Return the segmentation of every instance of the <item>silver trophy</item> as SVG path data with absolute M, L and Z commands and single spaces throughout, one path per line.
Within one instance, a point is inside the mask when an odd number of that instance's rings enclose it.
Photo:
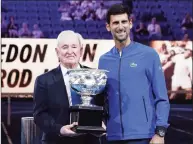
M 94 104 L 91 104 L 91 100 L 96 96 L 101 93 L 105 88 L 107 80 L 107 75 L 105 74 L 109 71 L 98 69 L 70 69 L 72 70 L 68 70 L 69 77 L 69 81 L 71 88 L 79 94 L 83 103 L 79 104 L 70 107 L 71 111 L 71 123 L 74 122 L 78 122 L 78 126 L 75 127 L 76 132 L 95 132 L 93 133 L 101 132 L 105 132 L 101 125 L 102 125 L 103 112 L 103 108 L 102 106 L 98 106 Z M 93 118 L 92 120 L 89 118 Z
M 80 95 L 81 95 L 82 104 L 79 105 L 82 106 L 96 106 L 90 103 L 94 95 L 95 96 L 101 93 L 104 89 L 106 85 L 107 77 L 106 72 L 107 72 L 106 70 L 94 69 L 71 69 L 73 70 L 68 70 L 69 78 L 69 82 L 71 86 L 71 88 L 75 91 Z

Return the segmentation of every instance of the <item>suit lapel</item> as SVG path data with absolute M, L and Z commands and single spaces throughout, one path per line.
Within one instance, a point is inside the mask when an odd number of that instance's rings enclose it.
M 63 100 L 64 97 L 65 104 L 67 104 L 69 108 L 69 103 L 67 94 L 66 87 L 64 83 L 64 80 L 60 66 L 58 66 L 54 71 L 54 78 L 56 90 L 56 93 L 60 95 Z
M 54 81 L 54 85 L 56 86 L 54 86 L 56 90 L 56 92 L 61 98 L 63 102 L 64 100 L 65 106 L 66 104 L 69 108 L 69 103 L 66 87 L 64 81 L 64 79 L 62 73 L 61 68 L 59 65 L 58 67 L 54 69 L 53 73 L 54 73 L 53 77 Z M 80 64 L 80 68 L 89 68 L 85 66 L 84 66 Z

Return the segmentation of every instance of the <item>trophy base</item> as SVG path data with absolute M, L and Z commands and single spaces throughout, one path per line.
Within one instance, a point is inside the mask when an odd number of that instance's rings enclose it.
M 74 106 L 71 106 L 70 109 L 70 123 L 76 122 L 79 124 L 72 129 L 78 133 L 89 133 L 100 134 L 105 133 L 106 130 L 102 127 L 103 113 L 103 107 L 99 106 L 89 107 L 91 106 L 83 106 L 78 105 Z
M 85 133 L 100 134 L 107 132 L 106 131 L 103 127 L 97 126 L 75 126 L 73 130 L 78 133 Z
M 73 111 L 87 111 L 85 110 L 92 111 L 103 111 L 103 107 L 94 105 L 90 105 L 76 104 L 78 105 L 70 106 L 70 110 Z

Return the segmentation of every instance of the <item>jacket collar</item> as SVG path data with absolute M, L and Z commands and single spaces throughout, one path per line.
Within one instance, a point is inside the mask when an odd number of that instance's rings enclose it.
M 134 43 L 136 42 L 132 41 L 131 42 L 131 43 L 122 49 L 122 56 L 123 56 L 128 53 L 134 48 Z M 114 45 L 112 52 L 114 54 L 120 57 L 119 51 L 118 48 L 117 49 Z

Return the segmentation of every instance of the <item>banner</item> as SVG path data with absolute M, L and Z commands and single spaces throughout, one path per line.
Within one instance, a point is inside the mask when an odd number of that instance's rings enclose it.
M 169 98 L 170 100 L 179 98 L 187 100 L 192 99 L 192 41 L 151 41 L 150 46 L 154 48 L 158 53 L 160 57 L 161 62 L 163 71 L 164 71 L 166 83 L 167 88 L 170 93 L 169 94 Z M 177 92 L 178 94 L 175 93 Z
M 1 72 L 1 81 L 2 93 L 33 93 L 34 84 L 36 77 L 58 66 L 59 65 L 57 56 L 55 51 L 56 45 L 56 39 L 19 39 L 15 38 L 11 39 L 5 39 L 7 38 L 1 40 L 1 63 L 2 67 Z M 86 66 L 93 68 L 98 68 L 98 61 L 101 55 L 105 53 L 111 49 L 114 45 L 114 40 L 84 40 L 83 45 L 83 54 L 81 58 L 80 63 Z
M 56 43 L 56 39 L 19 39 L 2 39 L 1 50 L 1 61 L 2 65 L 1 74 L 1 80 L 2 94 L 8 93 L 12 94 L 33 93 L 34 84 L 36 77 L 52 69 L 57 67 L 59 64 L 57 56 L 55 51 Z M 192 41 L 152 41 L 149 46 L 155 49 L 159 54 L 165 76 L 166 84 L 169 94 L 169 99 L 176 99 L 171 92 L 178 92 L 182 89 L 182 93 L 191 92 L 192 84 Z M 81 64 L 93 68 L 97 68 L 100 56 L 110 50 L 114 45 L 114 40 L 87 40 L 87 39 L 83 41 L 83 54 L 80 61 Z M 189 93 L 185 99 L 191 99 L 192 97 Z

